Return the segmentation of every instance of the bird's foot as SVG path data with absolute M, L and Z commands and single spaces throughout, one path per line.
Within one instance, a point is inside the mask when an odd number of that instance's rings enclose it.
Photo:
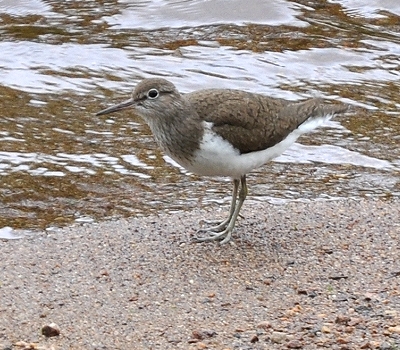
M 229 220 L 220 221 L 216 220 L 208 221 L 210 220 L 204 220 L 204 224 L 215 225 L 207 228 L 202 228 L 197 231 L 200 232 L 211 232 L 217 233 L 221 232 L 225 230 L 229 223 Z
M 215 225 L 207 228 L 202 228 L 198 230 L 199 234 L 201 232 L 210 232 L 210 234 L 214 234 L 222 232 L 222 231 L 227 230 L 227 228 L 230 224 L 232 220 L 232 215 L 230 215 L 227 219 L 221 222 L 222 221 L 216 220 L 203 220 L 202 222 L 209 225 Z M 239 215 L 239 217 L 243 218 L 243 216 Z
M 229 242 L 231 238 L 233 229 L 234 228 L 229 226 L 224 229 L 220 231 L 211 231 L 211 229 L 201 230 L 198 231 L 200 232 L 205 231 L 209 234 L 207 236 L 203 236 L 199 237 L 197 236 L 193 238 L 193 241 L 197 243 L 201 242 L 212 241 L 220 241 L 220 244 L 224 244 Z
M 224 244 L 230 241 L 232 236 L 232 232 L 235 226 L 235 223 L 247 194 L 246 178 L 244 174 L 240 179 L 241 188 L 239 194 L 238 198 L 238 202 L 236 202 L 238 193 L 239 183 L 239 179 L 234 179 L 234 189 L 232 194 L 232 198 L 228 218 L 216 226 L 209 228 L 201 229 L 197 232 L 205 232 L 209 234 L 201 237 L 196 237 L 192 240 L 195 242 L 216 241 L 220 241 L 220 244 Z

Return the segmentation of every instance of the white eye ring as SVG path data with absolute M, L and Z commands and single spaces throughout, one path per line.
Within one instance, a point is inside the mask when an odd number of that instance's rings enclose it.
M 147 96 L 150 99 L 156 99 L 159 95 L 159 91 L 157 89 L 153 88 L 148 91 Z

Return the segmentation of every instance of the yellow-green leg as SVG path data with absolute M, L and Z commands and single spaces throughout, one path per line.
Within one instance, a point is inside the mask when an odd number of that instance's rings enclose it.
M 218 225 L 214 227 L 201 231 L 209 232 L 209 236 L 201 237 L 196 237 L 195 241 L 199 242 L 221 240 L 220 244 L 224 244 L 230 241 L 235 224 L 243 203 L 247 196 L 248 190 L 247 191 L 246 177 L 244 174 L 240 179 L 240 190 L 238 195 L 239 182 L 238 178 L 233 180 L 234 184 L 234 188 L 232 193 L 232 197 L 230 209 L 228 218 Z

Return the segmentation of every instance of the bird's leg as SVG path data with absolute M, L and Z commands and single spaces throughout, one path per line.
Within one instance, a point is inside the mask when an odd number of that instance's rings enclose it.
M 220 233 L 225 233 L 220 237 L 223 238 L 223 240 L 219 243 L 224 244 L 230 241 L 232 233 L 233 230 L 238 216 L 245 199 L 246 199 L 248 192 L 246 181 L 246 177 L 247 176 L 243 175 L 240 180 L 241 182 L 241 188 L 239 194 L 239 199 L 234 211 L 234 212 L 228 225 L 225 230 Z
M 224 230 L 230 222 L 235 210 L 236 204 L 237 196 L 239 185 L 239 180 L 234 178 L 233 183 L 233 188 L 230 206 L 229 213 L 228 217 L 223 221 L 222 222 L 218 221 L 204 221 L 207 223 L 213 223 L 218 225 L 211 227 L 203 229 L 200 229 L 199 232 L 207 232 L 205 231 L 214 232 L 220 232 Z
M 240 181 L 241 187 L 239 193 L 239 198 L 237 204 L 233 206 L 230 211 L 229 219 L 225 229 L 220 232 L 210 232 L 210 236 L 204 237 L 199 237 L 195 239 L 198 242 L 208 241 L 221 240 L 221 244 L 227 243 L 231 238 L 232 232 L 234 228 L 236 221 L 243 203 L 246 198 L 248 191 L 247 192 L 246 175 L 242 175 Z M 234 183 L 236 187 L 239 185 L 239 181 L 237 179 Z M 235 197 L 235 203 L 236 201 L 236 195 Z M 235 187 L 233 191 L 235 192 Z M 236 189 L 237 194 L 237 188 Z

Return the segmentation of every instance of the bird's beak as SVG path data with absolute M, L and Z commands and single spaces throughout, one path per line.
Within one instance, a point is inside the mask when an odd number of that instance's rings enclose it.
M 133 98 L 130 99 L 125 101 L 110 107 L 100 111 L 101 112 L 96 113 L 96 116 L 104 115 L 126 109 L 132 106 L 135 102 Z

